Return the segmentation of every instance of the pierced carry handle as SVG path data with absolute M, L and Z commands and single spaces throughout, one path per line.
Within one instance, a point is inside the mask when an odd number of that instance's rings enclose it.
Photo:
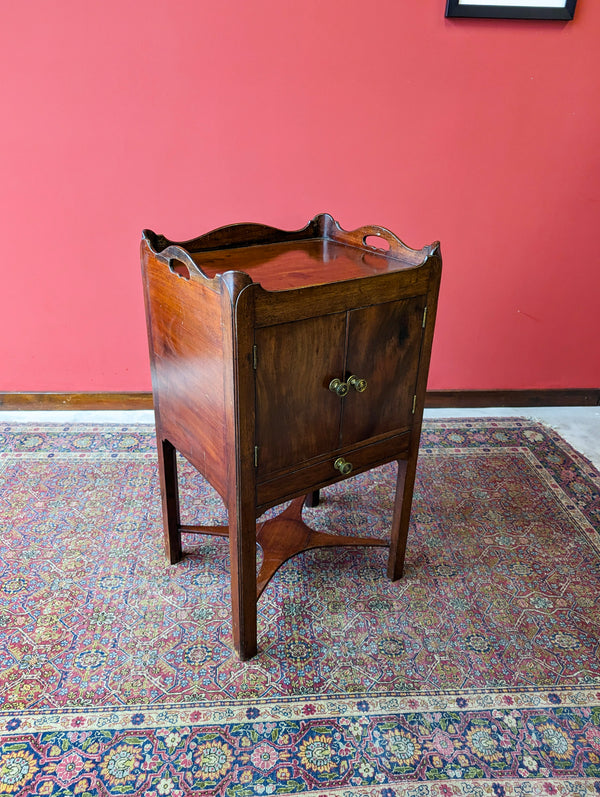
M 359 228 L 353 231 L 342 230 L 336 222 L 336 229 L 334 237 L 346 243 L 362 247 L 367 247 L 375 252 L 396 255 L 404 255 L 408 252 L 413 252 L 396 235 L 386 228 L 374 225 L 370 225 Z
M 168 261 L 168 266 L 171 272 L 181 278 L 188 280 L 190 279 L 190 270 L 188 266 L 184 262 L 179 259 L 175 258 L 170 258 Z
M 367 225 L 352 231 L 344 230 L 329 214 L 323 214 L 324 226 L 328 239 L 360 247 L 366 247 L 374 253 L 385 254 L 399 258 L 415 266 L 423 264 L 433 252 L 436 245 L 426 246 L 419 250 L 412 249 L 387 228 L 375 225 Z M 388 245 L 381 245 L 383 241 Z
M 389 230 L 375 225 L 364 227 L 357 231 L 362 235 L 362 245 L 367 246 L 375 250 L 380 250 L 384 252 L 398 253 L 402 251 L 406 248 L 402 241 L 393 233 Z

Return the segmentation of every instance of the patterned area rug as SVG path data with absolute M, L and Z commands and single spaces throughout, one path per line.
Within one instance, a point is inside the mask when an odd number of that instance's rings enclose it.
M 600 475 L 552 431 L 526 420 L 429 421 L 423 434 L 405 577 L 392 585 L 385 577 L 386 549 L 322 549 L 291 559 L 276 575 L 259 601 L 259 656 L 241 664 L 231 650 L 227 542 L 219 538 L 185 537 L 186 559 L 169 567 L 163 555 L 153 426 L 0 425 L 0 511 L 3 521 L 0 549 L 0 795 L 279 795 L 459 797 L 463 795 L 583 795 L 600 791 Z M 389 465 L 322 491 L 323 504 L 304 513 L 314 528 L 386 536 L 391 518 L 395 466 Z M 184 522 L 222 522 L 227 519 L 218 496 L 183 462 L 182 495 Z

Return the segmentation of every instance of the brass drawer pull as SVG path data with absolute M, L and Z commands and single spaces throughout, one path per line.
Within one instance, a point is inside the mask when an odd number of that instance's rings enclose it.
M 328 387 L 330 391 L 334 393 L 341 398 L 347 395 L 349 388 L 348 384 L 334 377 L 330 382 Z
M 342 382 L 338 377 L 331 380 L 328 387 L 330 391 L 335 393 L 340 398 L 345 397 L 348 393 L 351 386 L 358 392 L 361 393 L 365 391 L 367 387 L 367 383 L 366 379 L 360 378 L 355 375 L 353 375 L 348 378 L 347 382 Z
M 351 375 L 348 380 L 348 385 L 354 387 L 357 392 L 361 393 L 365 391 L 367 387 L 367 382 L 365 378 L 360 378 L 355 375 Z
M 338 470 L 341 474 L 345 476 L 349 475 L 352 471 L 353 467 L 351 463 L 346 461 L 343 457 L 338 457 L 334 463 L 334 468 Z

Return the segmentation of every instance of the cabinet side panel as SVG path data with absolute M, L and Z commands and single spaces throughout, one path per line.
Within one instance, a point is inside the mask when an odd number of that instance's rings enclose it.
M 208 480 L 222 496 L 226 496 L 227 468 L 226 458 L 223 381 L 223 339 L 221 319 L 221 295 L 200 280 L 183 278 L 172 272 L 168 265 L 149 254 L 145 269 L 147 309 L 154 398 L 161 432 Z

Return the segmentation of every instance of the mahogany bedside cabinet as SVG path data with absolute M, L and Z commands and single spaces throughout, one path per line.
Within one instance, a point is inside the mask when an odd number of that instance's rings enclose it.
M 182 557 L 181 534 L 193 532 L 229 537 L 233 641 L 241 660 L 257 653 L 257 600 L 275 571 L 291 556 L 311 548 L 336 545 L 389 545 L 388 578 L 395 580 L 402 576 L 441 271 L 441 254 L 437 243 L 417 251 L 407 247 L 391 232 L 375 225 L 345 232 L 329 214 L 320 214 L 300 231 L 285 231 L 257 224 L 239 224 L 221 228 L 179 244 L 147 230 L 143 234 L 141 251 L 155 411 L 166 550 L 172 564 Z M 320 488 L 396 459 L 399 465 L 390 542 L 362 536 L 343 536 L 311 530 L 302 520 L 303 503 L 315 504 Z M 176 459 L 177 450 L 206 478 L 221 496 L 228 511 L 228 527 L 184 526 L 180 519 Z M 266 509 L 292 501 L 277 518 L 256 523 Z M 263 563 L 257 575 L 256 543 L 263 549 Z

